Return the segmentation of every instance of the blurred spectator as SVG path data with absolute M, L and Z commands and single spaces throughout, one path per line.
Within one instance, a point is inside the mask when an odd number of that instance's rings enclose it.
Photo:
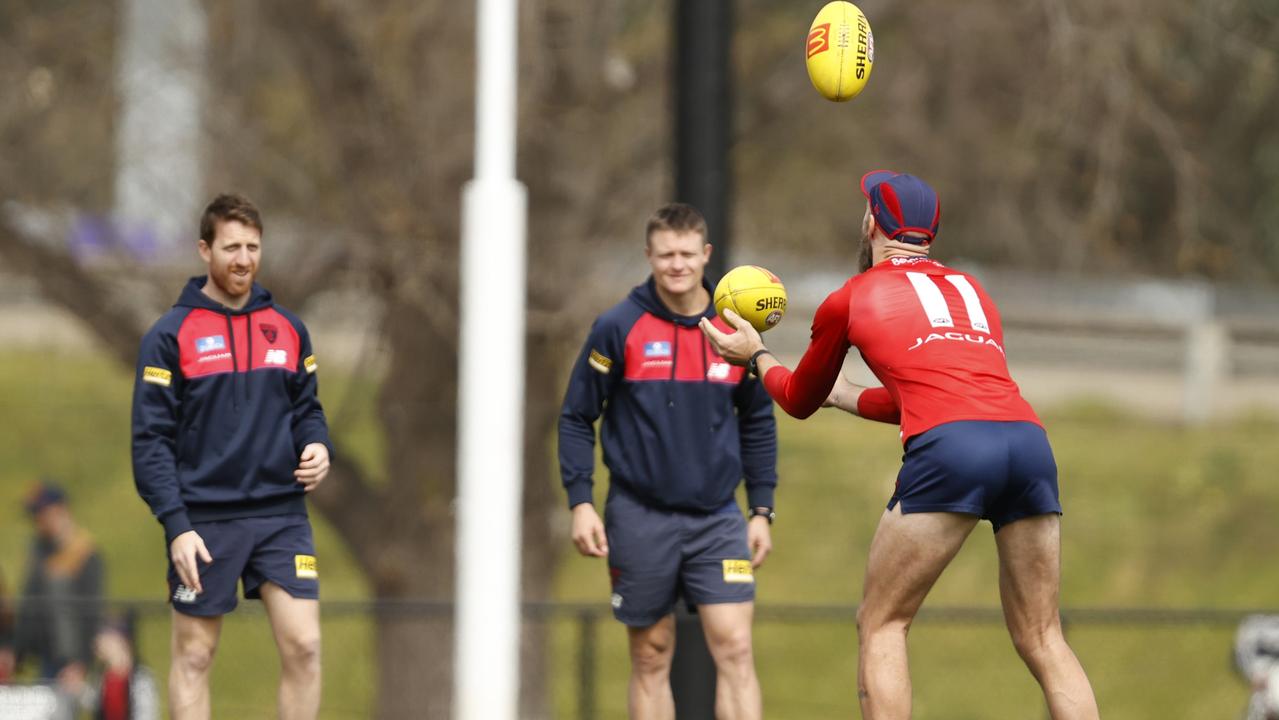
M 95 720 L 156 720 L 160 717 L 158 689 L 154 676 L 149 669 L 138 661 L 134 641 L 134 627 L 131 615 L 109 619 L 97 633 L 94 643 L 95 656 L 100 664 L 100 673 L 93 684 L 87 687 L 82 695 L 82 703 Z
M 63 689 L 74 693 L 83 684 L 85 673 L 93 657 L 93 639 L 99 622 L 103 583 L 103 564 L 92 537 L 75 522 L 62 489 L 46 480 L 36 485 L 27 497 L 26 508 L 33 522 L 35 533 L 30 552 L 26 578 L 22 591 L 16 625 L 15 648 L 17 663 L 22 664 L 33 659 L 37 661 L 40 679 L 56 680 Z
M 1257 614 L 1246 617 L 1238 628 L 1235 646 L 1235 659 L 1239 671 L 1250 684 L 1252 692 L 1246 716 L 1248 720 L 1279 720 L 1279 615 L 1265 615 Z
M 5 684 L 10 681 L 15 671 L 16 661 L 13 645 L 14 614 L 10 599 L 10 595 L 4 574 L 0 571 L 0 684 Z

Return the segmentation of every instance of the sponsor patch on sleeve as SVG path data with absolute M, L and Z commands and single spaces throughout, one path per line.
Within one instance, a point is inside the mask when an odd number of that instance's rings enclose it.
M 171 386 L 172 372 L 166 369 L 152 366 L 145 366 L 143 370 L 142 378 L 144 382 L 159 385 L 163 387 Z
M 296 577 L 306 579 L 318 579 L 318 570 L 316 558 L 310 555 L 295 555 L 295 563 Z
M 314 373 L 318 368 L 318 364 L 313 354 L 306 357 L 303 361 L 303 367 L 308 374 Z
M 729 583 L 753 583 L 753 569 L 750 560 L 723 560 L 723 574 L 724 582 Z
M 588 359 L 588 364 L 597 371 L 603 374 L 609 374 L 613 361 L 596 350 L 592 349 Z

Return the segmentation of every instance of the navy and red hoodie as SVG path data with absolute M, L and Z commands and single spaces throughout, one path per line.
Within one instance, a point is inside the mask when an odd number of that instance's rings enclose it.
M 596 419 L 603 415 L 600 437 L 610 482 L 650 506 L 709 514 L 735 508 L 734 491 L 744 477 L 750 506 L 772 507 L 776 480 L 776 429 L 772 401 L 757 379 L 718 356 L 696 324 L 703 317 L 711 318 L 720 330 L 730 331 L 710 307 L 700 316 L 676 316 L 661 303 L 652 278 L 634 288 L 624 300 L 598 317 L 574 366 L 559 419 L 559 461 L 570 507 L 592 500 Z
M 203 294 L 204 276 L 189 280 L 174 308 L 160 318 L 142 340 L 137 366 L 132 413 L 132 454 L 135 482 L 139 492 L 164 527 L 167 541 L 191 529 L 193 522 L 287 514 L 306 514 L 304 491 L 293 475 L 305 445 L 318 442 L 329 446 L 327 423 L 317 395 L 316 363 L 306 328 L 294 314 L 273 305 L 270 293 L 255 283 L 245 308 L 232 311 Z

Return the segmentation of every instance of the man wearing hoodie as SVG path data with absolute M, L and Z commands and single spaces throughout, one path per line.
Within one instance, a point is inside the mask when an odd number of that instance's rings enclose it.
M 316 718 L 320 696 L 320 635 L 317 562 L 304 498 L 328 473 L 330 452 L 326 420 L 317 396 L 316 362 L 306 328 L 295 315 L 273 304 L 271 294 L 254 282 L 261 259 L 263 226 L 258 209 L 245 197 L 221 194 L 203 211 L 197 248 L 208 269 L 205 276 L 191 278 L 177 302 L 141 340 L 132 410 L 132 453 L 136 486 L 164 529 L 170 560 L 167 579 L 173 608 L 169 694 L 171 716 L 178 720 L 210 718 L 209 675 L 223 615 L 236 607 L 236 581 L 243 581 L 245 597 L 263 600 L 283 665 L 278 700 L 280 718 Z
M 572 514 L 572 541 L 584 556 L 608 558 L 614 616 L 628 627 L 631 665 L 628 705 L 633 720 L 675 718 L 669 675 L 674 649 L 674 608 L 679 595 L 698 606 L 709 647 L 717 669 L 716 717 L 734 720 L 753 720 L 762 717 L 762 701 L 752 655 L 754 571 L 770 552 L 777 437 L 772 404 L 758 380 L 720 358 L 697 328 L 703 317 L 727 330 L 715 314 L 704 269 L 711 253 L 703 217 L 689 205 L 673 204 L 660 208 L 647 222 L 645 250 L 653 274 L 624 300 L 597 318 L 572 372 L 559 422 L 559 460 Z M 593 505 L 595 422 L 600 416 L 603 460 L 611 473 L 603 523 Z M 745 520 L 733 494 L 744 477 L 750 518 Z

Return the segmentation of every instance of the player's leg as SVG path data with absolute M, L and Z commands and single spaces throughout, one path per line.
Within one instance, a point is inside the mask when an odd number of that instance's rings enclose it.
M 189 615 L 174 609 L 172 613 L 171 638 L 171 660 L 168 684 L 170 717 L 174 720 L 208 720 L 211 716 L 211 704 L 209 690 L 209 677 L 220 634 L 221 616 L 207 617 Z
M 858 693 L 863 716 L 869 720 L 904 720 L 911 715 L 911 686 L 908 667 L 906 638 L 910 625 L 925 597 L 943 570 L 956 554 L 977 522 L 976 516 L 949 512 L 926 512 L 902 514 L 900 502 L 883 514 L 871 544 L 862 601 L 857 614 L 859 643 Z
M 674 616 L 671 614 L 646 627 L 627 626 L 631 669 L 628 692 L 628 708 L 630 720 L 675 720 L 675 708 L 670 682 L 670 671 L 675 645 L 675 633 Z
M 628 693 L 628 706 L 632 720 L 673 720 L 675 710 L 669 679 L 675 641 L 673 610 L 676 598 L 681 550 L 678 518 L 672 512 L 646 506 L 616 485 L 610 487 L 604 518 L 609 547 L 608 566 L 612 590 L 611 603 L 615 618 L 627 626 L 631 665 Z
M 168 584 L 172 609 L 169 691 L 170 716 L 176 720 L 207 720 L 211 713 L 209 677 L 220 635 L 221 617 L 236 608 L 236 593 L 241 572 L 248 556 L 249 546 L 234 521 L 195 523 L 194 530 L 200 535 L 213 560 L 210 564 L 197 560 L 203 592 L 198 594 L 182 583 L 171 560 L 168 569 Z
M 1000 588 L 1006 623 L 1017 651 L 1043 689 L 1051 715 L 1056 720 L 1092 719 L 1099 716 L 1093 692 L 1084 671 L 1063 635 L 1058 608 L 1060 579 L 1060 518 L 1055 512 L 1021 519 L 1001 527 L 995 536 L 1000 560 Z
M 252 536 L 253 548 L 243 575 L 245 598 L 259 598 L 264 602 L 281 662 L 281 674 L 278 695 L 279 717 L 283 719 L 309 719 L 317 717 L 320 700 L 321 676 L 319 591 L 318 569 L 310 523 L 305 515 L 283 515 L 244 519 L 242 523 Z
M 747 539 L 747 524 L 740 511 L 706 515 L 686 514 L 680 518 L 683 527 L 685 559 L 680 570 L 682 588 L 686 598 L 697 605 L 709 649 L 717 667 L 716 714 L 720 720 L 755 719 L 762 715 L 761 693 L 753 661 L 751 624 L 753 619 L 755 581 Z
M 759 720 L 762 716 L 762 697 L 753 657 L 752 640 L 753 602 L 739 602 L 699 605 L 698 610 L 709 649 L 715 663 L 717 675 L 716 720 Z
M 315 599 L 295 598 L 289 592 L 272 582 L 264 582 L 260 588 L 260 595 L 266 609 L 281 661 L 281 678 L 278 696 L 279 717 L 283 720 L 312 720 L 318 715 L 321 692 L 321 642 L 319 601 Z

